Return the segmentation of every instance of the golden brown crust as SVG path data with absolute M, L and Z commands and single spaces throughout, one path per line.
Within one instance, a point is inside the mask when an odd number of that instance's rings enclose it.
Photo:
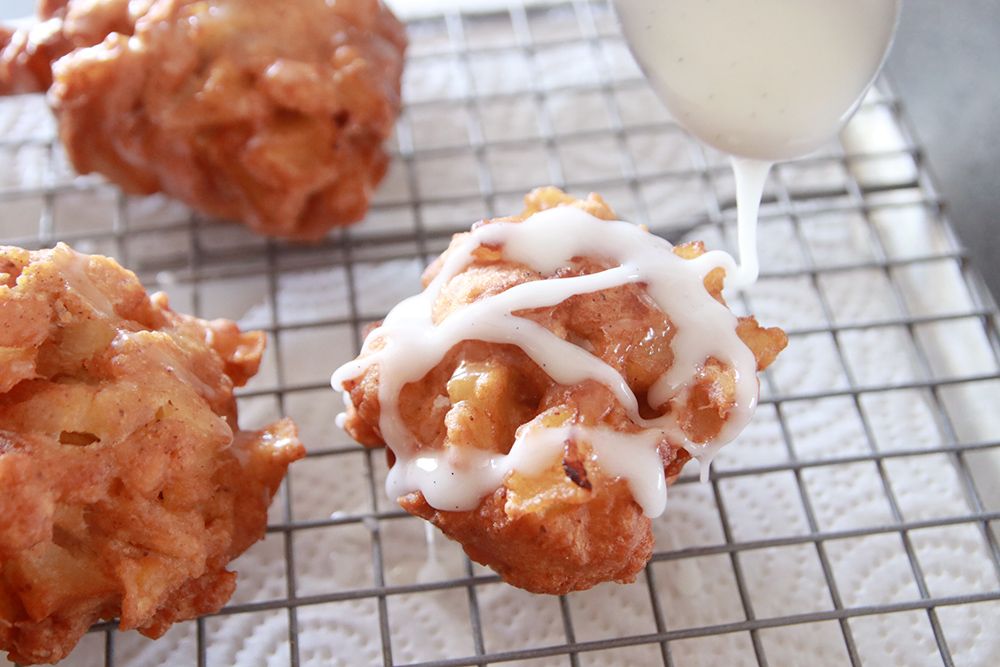
M 400 107 L 400 83 L 406 40 L 404 28 L 380 0 L 294 0 L 287 2 L 259 0 L 69 0 L 51 8 L 47 28 L 9 33 L 0 58 L 0 93 L 46 89 L 59 120 L 60 136 L 75 167 L 80 173 L 99 172 L 132 193 L 166 192 L 208 215 L 241 221 L 262 234 L 302 240 L 318 240 L 332 228 L 361 220 L 371 195 L 389 163 L 382 144 L 389 136 Z
M 268 504 L 289 464 L 305 454 L 290 420 L 279 421 L 258 432 L 239 431 L 233 388 L 256 373 L 264 341 L 260 332 L 241 333 L 230 321 L 207 322 L 171 311 L 163 295 L 149 299 L 135 276 L 105 257 L 79 255 L 62 244 L 53 250 L 33 252 L 0 246 L 0 489 L 0 648 L 20 663 L 54 662 L 65 656 L 94 621 L 118 617 L 122 628 L 158 637 L 174 622 L 219 609 L 231 595 L 236 577 L 225 566 L 264 534 Z
M 653 542 L 650 519 L 644 516 L 626 488 L 614 488 L 595 494 L 592 501 L 544 515 L 527 514 L 514 518 L 505 511 L 506 490 L 502 487 L 471 512 L 443 512 L 430 507 L 419 492 L 402 497 L 399 502 L 406 511 L 432 522 L 452 539 L 460 542 L 471 559 L 491 567 L 509 584 L 537 593 L 562 594 L 585 589 L 606 581 L 630 583 L 652 556 Z
M 472 559 L 496 569 L 506 581 L 535 592 L 560 593 L 588 588 L 602 581 L 630 581 L 649 559 L 652 547 L 651 525 L 623 482 L 607 476 L 593 457 L 591 444 L 583 439 L 569 439 L 562 459 L 534 478 L 515 472 L 474 510 L 463 513 L 432 509 L 419 491 L 399 499 L 405 509 L 432 522 L 461 544 Z M 516 346 L 465 340 L 457 345 L 424 377 L 403 387 L 398 402 L 401 418 L 420 448 L 474 447 L 503 454 L 510 450 L 517 427 L 532 421 L 545 427 L 570 425 L 609 428 L 622 434 L 641 430 L 608 388 L 591 379 L 572 386 L 559 385 Z M 678 423 L 692 442 L 707 442 L 717 436 L 729 418 L 735 400 L 736 372 L 715 358 L 706 358 L 685 403 L 674 406 L 651 406 L 646 398 L 651 387 L 673 364 L 673 325 L 638 283 L 574 296 L 557 305 L 515 313 L 541 325 L 559 337 L 584 348 L 621 373 L 639 400 L 642 416 L 651 418 L 675 409 Z M 438 323 L 459 308 L 528 281 L 593 273 L 611 266 L 601 257 L 579 257 L 549 276 L 503 258 L 502 249 L 482 246 L 473 252 L 473 262 L 444 285 L 433 306 L 433 320 Z M 381 447 L 378 363 L 372 365 L 358 378 L 344 383 L 350 399 L 344 428 L 357 440 L 368 447 Z M 613 220 L 615 212 L 596 194 L 580 202 L 554 188 L 541 188 L 528 195 L 523 214 L 479 223 L 518 222 L 536 212 L 557 206 L 577 206 L 602 219 Z M 737 333 L 753 352 L 761 369 L 767 366 L 788 342 L 780 328 L 762 329 L 753 318 L 740 318 Z M 668 483 L 673 481 L 691 455 L 681 445 L 664 439 L 657 446 Z M 715 270 L 705 278 L 705 290 L 722 303 L 723 272 Z M 689 260 L 704 253 L 701 243 L 675 247 L 675 254 Z M 424 272 L 425 286 L 437 275 L 448 250 Z M 377 337 L 365 346 L 369 355 L 384 344 Z M 451 247 L 456 247 L 467 235 L 457 235 Z

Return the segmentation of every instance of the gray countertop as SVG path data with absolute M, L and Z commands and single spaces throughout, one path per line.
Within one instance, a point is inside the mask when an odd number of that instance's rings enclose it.
M 900 29 L 886 68 L 914 125 L 918 143 L 925 148 L 928 163 L 948 207 L 948 213 L 965 245 L 969 248 L 973 261 L 995 296 L 1000 297 L 1000 215 L 1000 105 L 1000 3 L 996 0 L 905 0 Z M 3 0 L 0 18 L 30 15 L 34 0 Z
M 949 216 L 994 296 L 1000 298 L 1000 168 L 1000 3 L 995 0 L 905 0 L 900 29 L 886 68 L 915 129 L 917 143 L 925 149 L 927 163 L 946 202 Z

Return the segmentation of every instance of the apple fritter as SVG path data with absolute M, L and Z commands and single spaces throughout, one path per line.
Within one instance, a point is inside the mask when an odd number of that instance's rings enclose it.
M 264 535 L 269 504 L 290 463 L 305 455 L 292 421 L 285 419 L 257 431 L 239 431 L 233 390 L 256 373 L 266 339 L 261 332 L 243 332 L 227 320 L 206 321 L 171 311 L 163 294 L 148 297 L 137 277 L 106 257 L 81 255 L 62 243 L 54 249 L 33 252 L 0 245 L 0 648 L 19 664 L 50 663 L 64 658 L 95 620 L 119 618 L 121 628 L 158 638 L 175 622 L 218 610 L 232 596 L 237 576 L 226 565 Z
M 59 122 L 60 137 L 78 173 L 99 172 L 130 193 L 165 192 L 207 215 L 241 221 L 261 234 L 292 239 L 319 240 L 333 227 L 357 222 L 364 216 L 372 193 L 387 171 L 388 159 L 382 145 L 392 131 L 400 106 L 400 84 L 406 40 L 404 27 L 379 0 L 68 0 L 43 0 L 38 23 L 29 29 L 0 32 L 0 93 L 46 90 Z
M 399 456 L 417 464 L 398 501 L 406 511 L 429 520 L 462 545 L 471 558 L 496 570 L 507 582 L 534 592 L 560 594 L 608 581 L 630 582 L 652 556 L 652 525 L 627 476 L 609 470 L 611 462 L 638 475 L 631 452 L 647 452 L 666 484 L 673 482 L 694 451 L 714 445 L 738 411 L 747 419 L 758 389 L 753 372 L 769 365 L 788 342 L 779 328 L 761 328 L 753 317 L 736 318 L 725 310 L 722 320 L 736 329 L 728 334 L 734 346 L 749 350 L 749 377 L 739 378 L 736 367 L 715 356 L 702 357 L 676 400 L 656 402 L 649 397 L 676 362 L 677 317 L 661 309 L 645 282 L 631 279 L 604 289 L 582 289 L 568 298 L 549 296 L 551 305 L 497 314 L 480 307 L 478 319 L 466 315 L 470 309 L 529 285 L 543 286 L 610 271 L 619 265 L 600 254 L 574 257 L 553 271 L 510 259 L 504 246 L 476 240 L 469 251 L 470 234 L 496 223 L 524 224 L 533 214 L 566 205 L 589 212 L 592 229 L 616 224 L 614 212 L 597 194 L 579 201 L 551 187 L 531 192 L 522 215 L 481 222 L 469 233 L 457 235 L 449 248 L 424 274 L 430 322 L 421 324 L 418 296 L 405 305 L 391 327 L 373 330 L 359 359 L 338 372 L 348 405 L 343 424 L 350 436 L 370 448 L 390 443 L 389 466 L 400 465 Z M 423 341 L 449 325 L 452 318 L 460 318 L 463 335 L 481 326 L 487 339 L 464 336 L 423 376 L 402 383 L 383 366 L 391 345 L 404 345 L 406 322 L 418 323 L 411 336 Z M 514 467 L 470 509 L 433 505 L 413 478 L 447 485 L 459 477 L 483 479 L 482 470 L 496 469 L 520 447 L 518 457 L 529 464 Z M 555 342 L 584 350 L 591 368 L 597 364 L 624 382 L 638 405 L 624 405 L 613 384 L 592 377 L 560 383 L 538 362 Z M 690 304 L 721 306 L 725 270 L 716 267 L 690 284 L 702 291 Z M 696 261 L 706 252 L 699 242 L 672 247 L 682 264 Z M 546 444 L 546 433 L 558 433 L 557 456 L 538 462 L 532 452 Z M 751 402 L 737 408 L 738 382 L 751 382 Z M 525 239 L 510 233 L 523 255 L 552 257 L 524 249 Z M 631 229 L 628 238 L 642 246 L 642 231 Z M 550 335 L 524 334 L 534 323 Z M 384 401 L 392 401 L 392 417 L 383 419 Z M 449 465 L 449 476 L 426 477 Z M 459 263 L 452 261 L 457 252 L 469 255 Z

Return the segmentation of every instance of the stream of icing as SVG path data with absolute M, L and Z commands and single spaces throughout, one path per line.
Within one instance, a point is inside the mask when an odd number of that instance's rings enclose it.
M 757 245 L 758 214 L 767 178 L 772 166 L 770 162 L 734 157 L 732 161 L 736 188 L 739 266 L 736 272 L 727 281 L 729 287 L 736 289 L 744 289 L 754 285 L 759 274 L 759 259 Z

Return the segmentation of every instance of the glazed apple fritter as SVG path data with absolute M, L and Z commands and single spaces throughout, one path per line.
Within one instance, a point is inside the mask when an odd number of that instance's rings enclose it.
M 49 90 L 49 100 L 58 118 L 61 139 L 77 172 L 99 172 L 131 193 L 168 193 L 207 215 L 241 221 L 262 234 L 301 240 L 319 240 L 333 227 L 358 221 L 365 215 L 372 192 L 387 171 L 388 159 L 381 145 L 391 133 L 400 105 L 400 82 L 406 41 L 404 28 L 379 0 L 42 0 L 37 24 L 29 29 L 0 32 L 0 93 Z
M 225 566 L 264 535 L 269 504 L 291 462 L 305 455 L 292 422 L 284 419 L 256 432 L 239 431 L 233 388 L 245 383 L 257 370 L 265 342 L 262 332 L 244 333 L 227 320 L 205 321 L 171 311 L 163 294 L 149 298 L 136 277 L 106 257 L 80 255 L 62 243 L 54 249 L 34 252 L 0 245 L 0 648 L 18 663 L 49 663 L 65 657 L 95 620 L 119 618 L 121 627 L 158 638 L 175 622 L 218 610 L 231 597 L 237 576 Z
M 604 472 L 586 439 L 572 437 L 566 440 L 562 458 L 538 476 L 515 470 L 472 511 L 448 511 L 432 507 L 419 490 L 397 499 L 407 511 L 430 521 L 463 546 L 471 559 L 494 568 L 507 582 L 534 592 L 560 594 L 608 581 L 630 582 L 652 556 L 652 527 L 624 480 Z M 504 454 L 511 449 L 517 430 L 525 425 L 603 427 L 619 433 L 636 433 L 641 429 L 608 388 L 592 379 L 570 386 L 558 384 L 516 345 L 467 340 L 453 347 L 440 363 L 419 380 L 403 386 L 398 401 L 400 415 L 418 451 L 471 447 Z M 595 355 L 620 373 L 639 400 L 642 418 L 655 418 L 659 413 L 645 399 L 652 385 L 671 367 L 674 330 L 669 313 L 662 312 L 639 283 L 574 296 L 554 306 L 517 313 Z M 432 309 L 435 324 L 469 304 L 531 281 L 595 273 L 611 265 L 601 257 L 578 257 L 550 277 L 505 258 L 499 248 L 481 246 L 473 252 L 473 261 L 442 286 Z M 702 366 L 684 403 L 677 407 L 677 422 L 691 442 L 706 443 L 720 433 L 734 404 L 736 380 L 733 369 L 711 357 Z M 380 430 L 379 369 L 377 362 L 343 385 L 348 395 L 345 429 L 365 446 L 378 447 L 385 444 Z M 760 327 L 752 316 L 738 319 L 737 335 L 752 350 L 759 371 L 769 365 L 788 342 L 781 329 Z M 530 193 L 524 214 L 501 221 L 519 221 L 536 212 L 557 206 L 577 206 L 604 220 L 616 219 L 612 210 L 596 194 L 579 202 L 552 187 Z M 674 481 L 691 455 L 680 443 L 661 440 L 657 448 L 668 483 Z M 704 280 L 705 289 L 721 303 L 724 271 L 716 268 Z M 447 252 L 430 266 L 423 278 L 427 286 L 465 235 L 458 235 Z M 701 243 L 677 246 L 673 252 L 688 260 L 704 253 Z M 385 343 L 375 335 L 363 354 L 376 353 Z M 390 466 L 397 459 L 389 452 Z

